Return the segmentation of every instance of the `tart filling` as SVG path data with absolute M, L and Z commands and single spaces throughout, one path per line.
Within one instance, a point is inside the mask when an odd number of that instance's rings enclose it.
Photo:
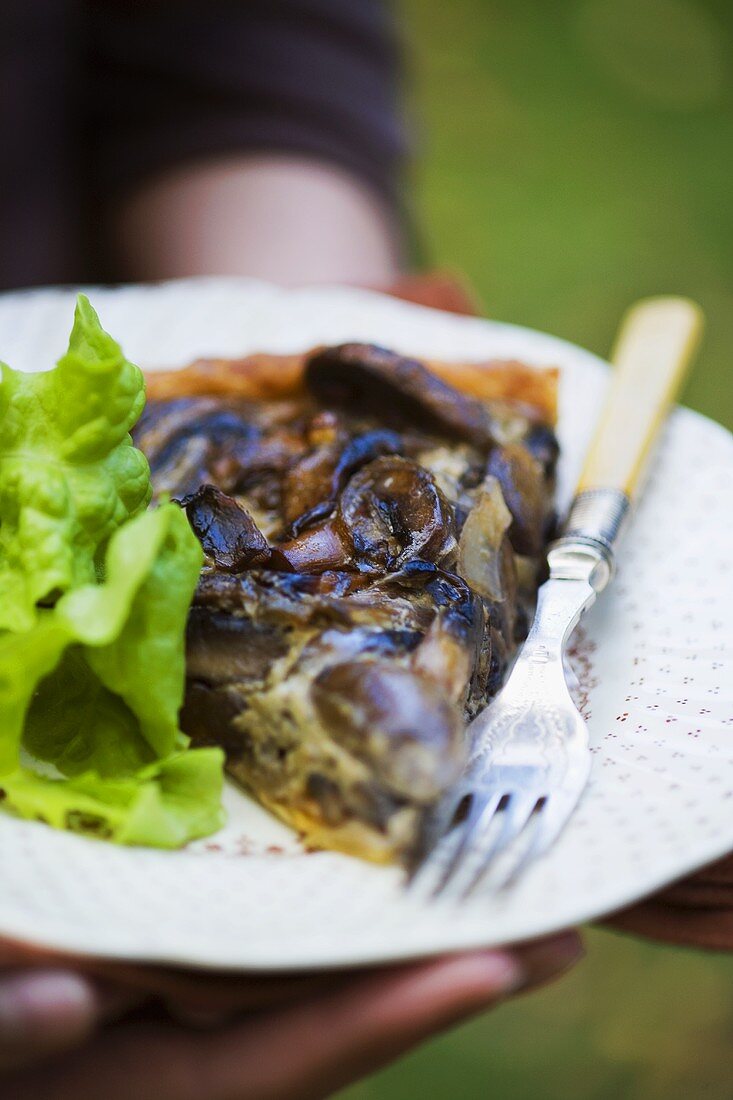
M 207 557 L 188 622 L 186 699 L 181 724 L 196 743 L 222 745 L 230 773 L 277 815 L 303 832 L 307 842 L 381 861 L 410 861 L 419 854 L 430 809 L 456 780 L 467 759 L 465 724 L 499 688 L 512 651 L 527 628 L 554 520 L 552 501 L 558 446 L 553 430 L 556 374 L 515 364 L 456 367 L 460 388 L 446 380 L 449 372 L 366 344 L 318 349 L 306 357 L 257 357 L 235 363 L 208 361 L 170 374 L 149 376 L 149 401 L 135 436 L 150 461 L 154 487 L 180 501 Z

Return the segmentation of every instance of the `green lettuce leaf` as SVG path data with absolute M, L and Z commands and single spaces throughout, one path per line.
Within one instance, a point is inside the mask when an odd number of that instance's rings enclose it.
M 125 843 L 173 847 L 216 830 L 222 823 L 223 753 L 217 749 L 191 749 L 177 722 L 185 683 L 185 621 L 202 562 L 202 552 L 183 511 L 171 502 L 143 512 L 150 493 L 147 466 L 129 442 L 130 408 L 139 411 L 137 373 L 102 329 L 86 300 L 80 297 L 68 355 L 45 378 L 43 388 L 23 390 L 14 372 L 4 373 L 0 427 L 17 417 L 28 395 L 29 424 L 4 441 L 0 457 L 0 481 L 23 456 L 18 440 L 27 440 L 31 463 L 41 454 L 52 477 L 62 469 L 65 508 L 46 512 L 48 541 L 21 561 L 21 528 L 35 505 L 33 479 L 15 477 L 10 496 L 0 494 L 0 584 L 22 590 L 0 630 L 0 806 L 14 814 Z M 66 552 L 58 569 L 46 555 L 51 546 Z M 131 491 L 129 471 L 144 471 L 144 483 Z M 105 485 L 95 496 L 84 479 L 93 474 Z M 85 461 L 67 462 L 72 453 Z M 74 408 L 67 409 L 64 388 Z M 54 606 L 36 606 L 39 598 Z
M 35 622 L 37 603 L 95 578 L 100 555 L 113 531 L 147 506 L 151 495 L 148 465 L 142 453 L 133 447 L 129 433 L 145 404 L 142 372 L 126 360 L 118 344 L 102 329 L 96 314 L 85 296 L 79 295 L 68 351 L 53 370 L 37 373 L 18 373 L 3 364 L 0 385 L 0 629 L 25 631 Z
M 218 749 L 199 749 L 178 753 L 127 778 L 103 779 L 91 772 L 63 781 L 43 776 L 24 768 L 0 779 L 0 788 L 5 792 L 4 809 L 24 818 L 42 821 L 54 827 L 79 832 L 120 843 L 170 848 L 176 848 L 195 838 L 210 835 L 224 823 L 220 802 L 222 782 L 222 755 Z
M 53 609 L 40 609 L 35 626 L 25 633 L 0 633 L 0 783 L 4 809 L 60 827 L 88 832 L 121 842 L 170 847 L 215 830 L 222 824 L 221 800 L 223 756 L 219 749 L 187 749 L 188 740 L 178 727 L 177 714 L 183 692 L 185 671 L 183 641 L 186 616 L 203 556 L 184 514 L 175 504 L 165 504 L 126 523 L 111 537 L 104 565 L 105 581 L 77 587 L 61 598 Z

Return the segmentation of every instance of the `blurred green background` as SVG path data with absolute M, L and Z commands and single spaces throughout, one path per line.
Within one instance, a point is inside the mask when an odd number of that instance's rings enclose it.
M 478 291 L 487 314 L 558 334 L 606 355 L 622 310 L 638 296 L 667 292 L 689 294 L 703 304 L 709 320 L 704 353 L 684 396 L 685 402 L 733 427 L 733 3 L 723 0 L 402 0 L 403 22 L 413 67 L 413 111 L 417 136 L 417 213 L 429 264 L 464 271 Z
M 418 133 L 417 208 L 428 264 L 465 272 L 489 315 L 549 331 L 606 355 L 621 311 L 636 297 L 663 292 L 688 294 L 702 303 L 709 320 L 705 344 L 684 402 L 733 428 L 733 3 L 717 0 L 401 0 L 405 34 L 412 57 L 412 106 Z M 733 1095 L 733 958 L 655 946 L 603 931 L 588 932 L 588 958 L 562 983 L 447 1034 L 395 1066 L 341 1094 L 341 1100 L 410 1100 L 414 1098 L 486 1100 L 729 1100 Z

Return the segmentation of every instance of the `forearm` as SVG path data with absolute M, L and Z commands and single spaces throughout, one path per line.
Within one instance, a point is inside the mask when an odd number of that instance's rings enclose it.
M 344 171 L 318 161 L 295 156 L 262 154 L 205 162 L 176 169 L 138 188 L 109 213 L 110 267 L 124 279 L 137 280 L 196 275 L 247 275 L 283 284 L 332 283 L 386 285 L 400 273 L 400 249 L 397 229 L 385 204 L 368 187 Z

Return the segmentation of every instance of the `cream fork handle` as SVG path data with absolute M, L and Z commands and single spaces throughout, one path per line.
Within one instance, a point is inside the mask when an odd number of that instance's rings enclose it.
M 553 546 L 549 556 L 552 576 L 566 576 L 576 572 L 577 556 L 597 558 L 601 567 L 595 571 L 593 584 L 597 591 L 606 585 L 613 568 L 615 547 L 631 504 L 640 488 L 653 444 L 688 371 L 702 331 L 703 315 L 697 304 L 680 297 L 658 297 L 639 301 L 624 316 L 612 357 L 613 371 L 606 402 L 590 447 L 562 536 Z
M 639 484 L 655 439 L 685 378 L 702 331 L 703 317 L 700 308 L 690 300 L 674 297 L 659 297 L 640 301 L 629 310 L 623 319 L 612 356 L 614 370 L 608 397 L 580 477 L 578 492 L 601 488 L 617 489 L 632 499 Z

